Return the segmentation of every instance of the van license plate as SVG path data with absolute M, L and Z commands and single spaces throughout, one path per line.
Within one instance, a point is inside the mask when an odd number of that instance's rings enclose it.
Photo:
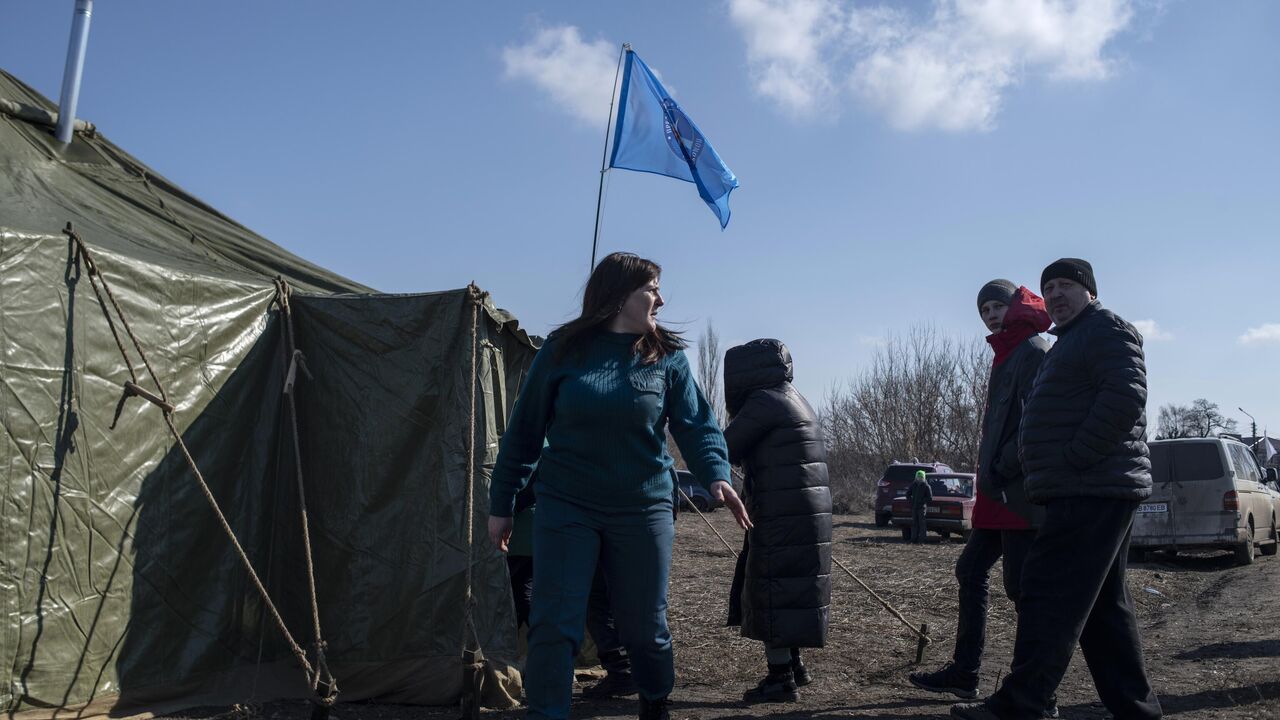
M 1168 503 L 1143 503 L 1138 506 L 1137 511 L 1139 513 L 1168 513 Z

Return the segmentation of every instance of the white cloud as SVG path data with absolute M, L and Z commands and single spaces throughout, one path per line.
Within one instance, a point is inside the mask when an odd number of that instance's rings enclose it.
M 603 39 L 584 43 L 578 27 L 566 25 L 539 29 L 527 44 L 504 47 L 502 54 L 506 76 L 512 79 L 527 80 L 548 94 L 561 109 L 585 124 L 603 126 L 607 119 L 620 47 Z
M 1238 338 L 1238 342 L 1243 345 L 1249 345 L 1280 342 L 1280 324 L 1268 323 L 1256 327 L 1250 328 Z
M 1004 93 L 1026 77 L 1040 75 L 1057 80 L 1094 81 L 1108 77 L 1113 65 L 1103 54 L 1106 44 L 1131 25 L 1137 0 L 934 0 L 928 15 L 915 15 L 898 5 L 884 4 L 858 7 L 831 0 L 730 0 L 730 16 L 745 37 L 755 89 L 793 115 L 811 115 L 838 102 L 846 91 L 861 104 L 883 115 L 898 130 L 983 131 L 994 127 Z
M 857 338 L 858 343 L 864 347 L 879 348 L 887 346 L 888 341 L 885 337 L 864 335 L 859 335 Z
M 1173 334 L 1160 328 L 1155 320 L 1150 319 L 1133 321 L 1133 324 L 1146 341 L 1166 341 L 1175 339 Z
M 803 116 L 813 114 L 827 104 L 835 86 L 830 77 L 830 69 L 823 55 L 828 46 L 839 37 L 843 11 L 835 0 L 730 0 L 730 18 L 745 37 L 752 78 L 757 91 L 791 113 Z

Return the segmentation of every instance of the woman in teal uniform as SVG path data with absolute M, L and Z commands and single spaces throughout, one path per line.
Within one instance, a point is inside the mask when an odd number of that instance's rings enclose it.
M 492 541 L 504 551 L 511 532 L 515 494 L 526 484 L 535 465 L 539 472 L 538 509 L 534 521 L 534 579 L 525 688 L 529 719 L 565 720 L 572 694 L 573 660 L 581 642 L 588 599 L 597 562 L 603 563 L 619 632 L 631 661 L 643 720 L 666 720 L 668 697 L 674 683 L 672 646 L 666 618 L 668 577 L 673 536 L 671 458 L 666 449 L 669 431 L 696 478 L 727 505 L 743 528 L 750 525 L 743 505 L 730 485 L 726 445 L 714 412 L 696 384 L 679 335 L 657 324 L 657 314 L 664 303 L 659 290 L 660 266 L 630 253 L 613 253 L 594 269 L 584 291 L 582 315 L 554 331 L 535 357 L 502 440 L 491 483 L 489 530 Z

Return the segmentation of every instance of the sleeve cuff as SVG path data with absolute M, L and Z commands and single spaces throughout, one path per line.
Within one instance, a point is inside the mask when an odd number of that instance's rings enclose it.
M 491 496 L 489 506 L 489 515 L 496 517 L 513 517 L 515 500 L 514 496 L 505 498 Z

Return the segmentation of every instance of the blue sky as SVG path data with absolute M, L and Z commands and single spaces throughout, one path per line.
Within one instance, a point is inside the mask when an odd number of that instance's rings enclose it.
M 857 374 L 885 336 L 924 322 L 964 338 L 982 336 L 973 298 L 983 281 L 1002 275 L 1035 288 L 1043 265 L 1062 255 L 1093 262 L 1102 302 L 1146 330 L 1152 422 L 1158 405 L 1206 397 L 1243 422 L 1238 406 L 1280 431 L 1280 324 L 1275 283 L 1280 225 L 1280 81 L 1280 4 L 1263 0 L 1208 2 L 1137 0 L 946 0 L 913 3 L 743 0 L 690 3 L 184 2 L 97 2 L 78 115 L 178 184 L 274 241 L 340 273 L 389 293 L 437 290 L 478 282 L 535 333 L 573 317 L 587 270 L 609 90 L 619 44 L 627 40 L 659 74 L 741 180 L 724 233 L 689 184 L 640 173 L 610 172 L 601 251 L 632 250 L 663 264 L 667 321 L 682 321 L 692 340 L 710 318 L 727 344 L 772 335 L 792 346 L 800 389 L 817 405 L 831 386 Z M 73 2 L 8 2 L 0 15 L 0 65 L 56 100 Z

